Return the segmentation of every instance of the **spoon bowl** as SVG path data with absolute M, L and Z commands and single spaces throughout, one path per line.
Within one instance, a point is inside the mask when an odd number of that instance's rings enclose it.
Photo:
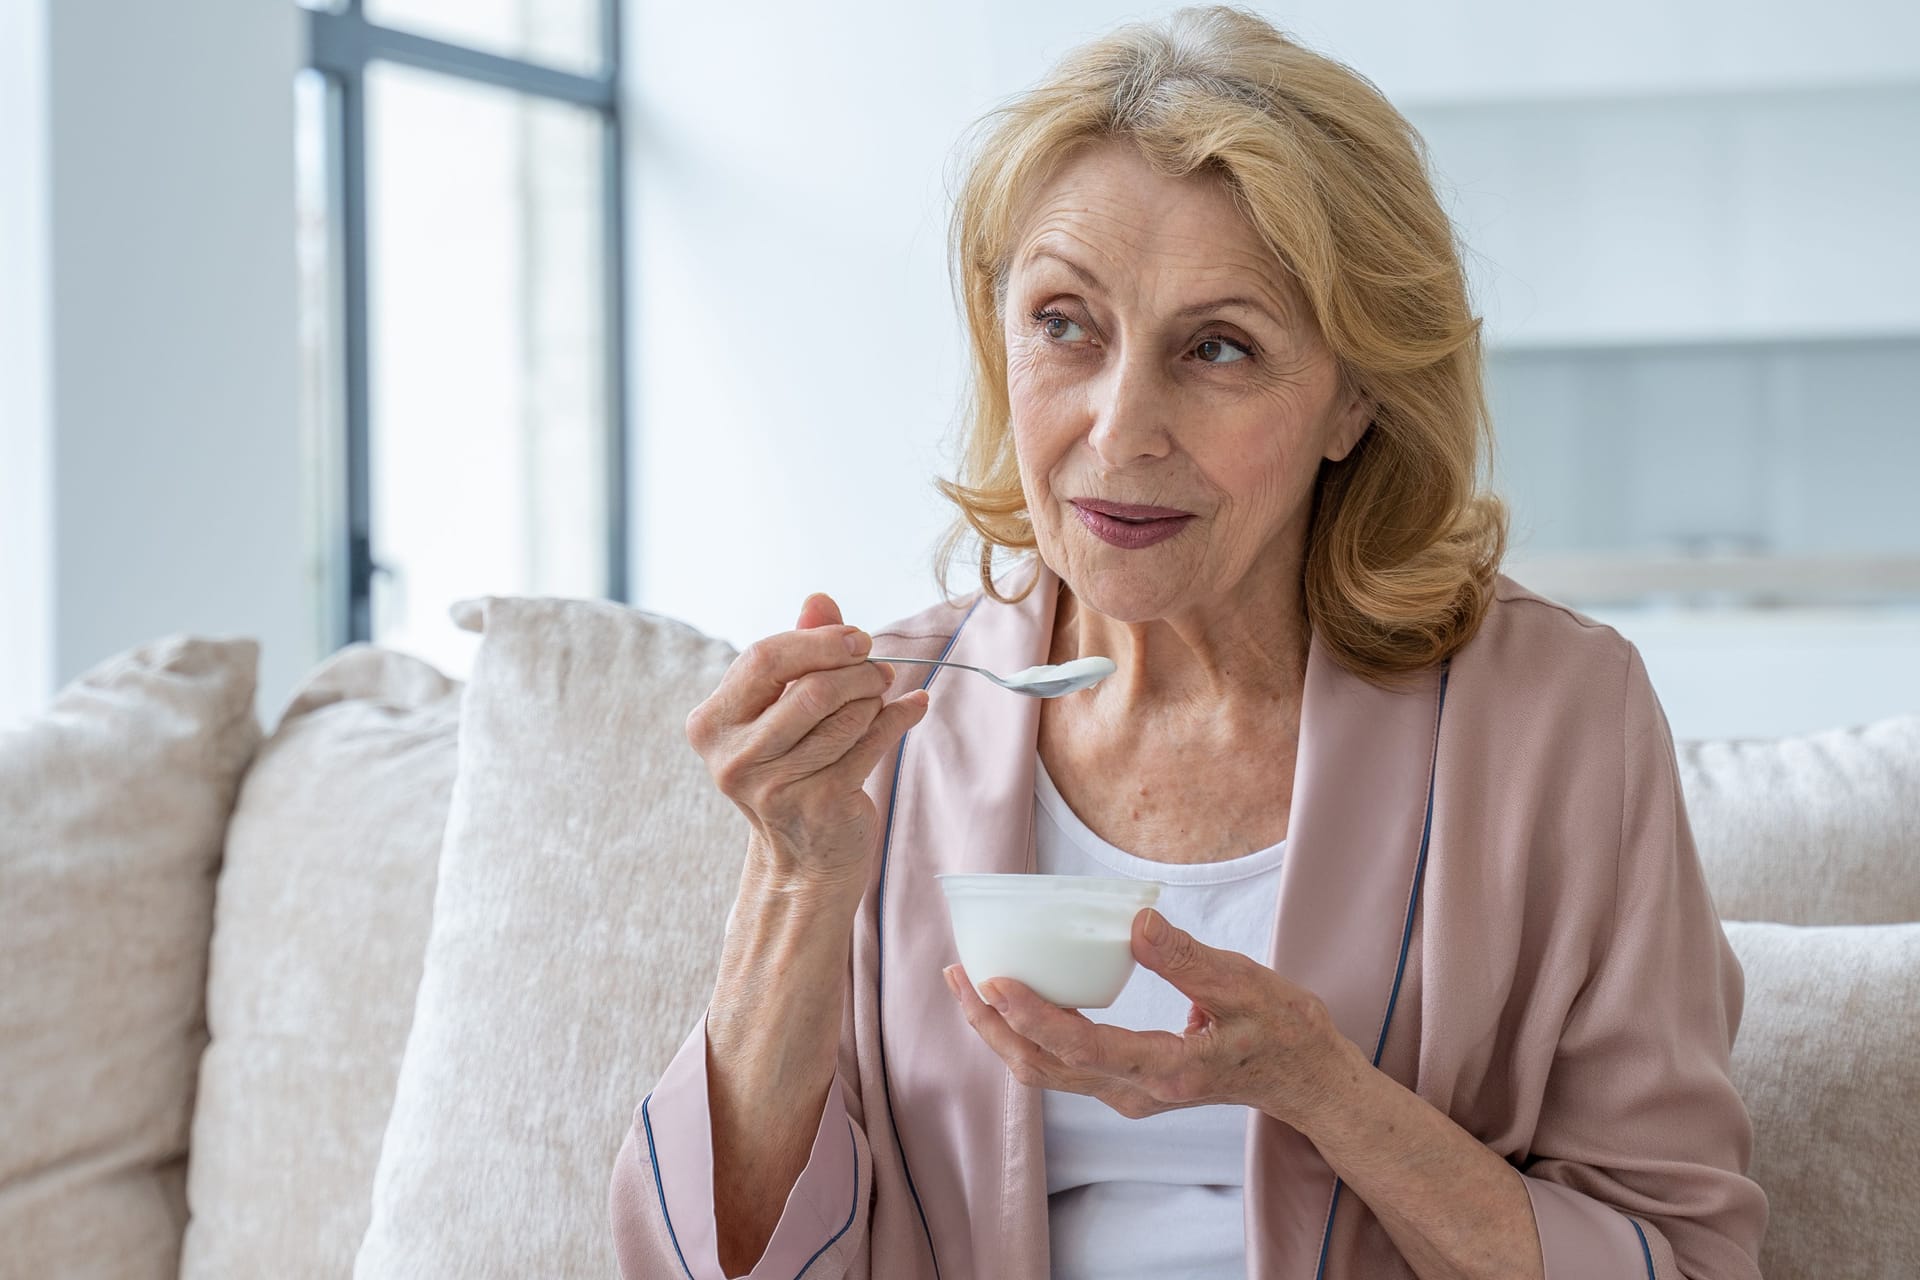
M 1003 677 L 979 667 L 942 660 L 871 655 L 871 660 L 879 662 L 953 667 L 975 673 L 1012 692 L 1035 698 L 1053 698 L 1073 693 L 1092 686 L 1116 671 L 1118 666 L 1112 659 L 1104 657 L 1083 657 L 1063 664 L 1033 666 Z

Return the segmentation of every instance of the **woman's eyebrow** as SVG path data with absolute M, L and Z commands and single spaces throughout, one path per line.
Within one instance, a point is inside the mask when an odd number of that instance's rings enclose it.
M 1028 252 L 1023 261 L 1023 266 L 1029 266 L 1043 258 L 1050 258 L 1064 265 L 1087 286 L 1096 290 L 1104 291 L 1104 287 L 1096 275 L 1087 268 L 1067 257 L 1058 251 L 1041 244 Z
M 1268 304 L 1255 297 L 1243 295 L 1234 295 L 1183 307 L 1173 314 L 1175 319 L 1188 319 L 1202 314 L 1223 311 L 1236 308 L 1253 311 L 1263 316 L 1281 328 L 1288 327 L 1285 317 L 1276 313 Z
M 1186 320 L 1201 314 L 1238 308 L 1255 312 L 1281 328 L 1290 327 L 1285 313 L 1275 311 L 1267 302 L 1252 294 L 1235 294 L 1183 307 L 1172 315 L 1175 320 Z M 1028 267 L 1042 259 L 1052 259 L 1068 269 L 1086 286 L 1096 291 L 1104 292 L 1106 288 L 1094 272 L 1050 246 L 1043 243 L 1031 249 L 1022 260 L 1022 267 Z

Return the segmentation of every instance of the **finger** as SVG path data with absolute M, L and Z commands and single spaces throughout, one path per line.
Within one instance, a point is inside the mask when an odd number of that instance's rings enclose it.
M 813 742 L 812 761 L 802 771 L 808 774 L 836 760 L 864 732 L 881 709 L 881 696 L 888 684 L 886 676 L 870 663 L 857 663 L 847 667 L 810 672 L 790 683 L 779 699 L 747 728 L 738 753 L 760 763 L 772 762 L 799 749 L 801 742 L 828 728 L 827 740 L 839 739 L 830 754 L 820 756 L 820 741 Z
M 1078 1093 L 1105 1103 L 1126 1118 L 1139 1120 L 1187 1103 L 1177 1101 L 1170 1103 L 1131 1081 L 1073 1068 L 1006 1025 L 1003 1017 L 997 1032 L 992 1021 L 998 1011 L 977 995 L 962 966 L 955 964 L 944 971 L 950 989 L 968 1014 L 969 1022 L 1023 1084 Z M 984 985 L 991 990 L 1010 980 L 994 979 Z M 1027 991 L 1028 998 L 1039 999 Z
M 792 747 L 777 766 L 795 778 L 810 778 L 838 762 L 885 709 L 882 700 L 876 696 L 850 701 L 821 722 Z
M 804 630 L 825 626 L 843 624 L 843 619 L 837 603 L 828 594 L 815 592 L 809 595 L 804 602 L 795 629 Z
M 930 706 L 930 693 L 924 689 L 918 689 L 886 703 L 864 734 L 835 762 L 821 770 L 821 776 L 830 778 L 836 786 L 858 787 L 901 738 L 924 718 Z
M 983 986 L 987 1001 L 1015 1033 L 1030 1041 L 1072 1070 L 1128 1083 L 1156 1080 L 1174 1075 L 1184 1064 L 1188 1053 L 1182 1038 L 1166 1031 L 1141 1032 L 1095 1022 L 1076 1010 L 1062 1009 L 1044 1000 L 1019 982 L 995 978 Z
M 711 697 L 694 714 L 721 733 L 752 722 L 778 701 L 790 683 L 816 671 L 830 671 L 862 664 L 871 647 L 871 638 L 857 628 L 836 625 L 776 634 L 753 643 L 735 659 Z
M 960 1003 L 968 1024 L 993 1052 L 1003 1060 L 1019 1083 L 1032 1087 L 1077 1089 L 1062 1064 L 1010 1029 L 1000 1015 L 983 1000 L 961 966 L 956 964 L 944 971 L 949 989 Z
M 1238 953 L 1209 947 L 1175 926 L 1154 909 L 1146 908 L 1137 913 L 1132 928 L 1131 948 L 1137 961 L 1209 1011 L 1222 1013 L 1246 1008 L 1259 997 L 1250 988 L 1251 974 L 1248 967 L 1254 963 Z

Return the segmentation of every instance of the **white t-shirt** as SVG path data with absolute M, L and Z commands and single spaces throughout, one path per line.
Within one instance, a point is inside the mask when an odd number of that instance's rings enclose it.
M 1096 1099 L 1050 1090 L 1042 1093 L 1053 1280 L 1162 1280 L 1169 1276 L 1242 1279 L 1246 1274 L 1242 1202 L 1247 1115 L 1243 1107 L 1218 1105 L 1177 1110 L 1140 1120 L 1129 1120 Z M 1197 865 L 1168 864 L 1135 857 L 1098 837 L 1071 811 L 1041 764 L 1035 772 L 1037 872 L 1160 880 L 1164 887 L 1156 909 L 1207 945 L 1260 957 L 1268 954 L 1286 842 L 1228 861 Z M 1138 968 L 1118 999 L 1108 1009 L 1084 1011 L 1094 1021 L 1139 1030 L 1184 1030 L 1190 1001 L 1158 975 Z

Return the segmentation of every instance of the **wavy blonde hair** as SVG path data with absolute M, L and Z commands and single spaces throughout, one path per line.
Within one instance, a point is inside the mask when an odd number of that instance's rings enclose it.
M 977 538 L 981 587 L 1007 604 L 992 580 L 995 550 L 1038 551 L 1017 468 L 1011 426 L 1002 317 L 1010 259 L 1023 205 L 1068 157 L 1090 143 L 1124 138 L 1167 175 L 1216 175 L 1290 276 L 1349 387 L 1378 406 L 1361 442 L 1339 463 L 1323 461 L 1315 489 L 1304 573 L 1307 618 L 1341 666 L 1381 684 L 1448 657 L 1472 636 L 1487 609 L 1506 542 L 1507 507 L 1480 484 L 1494 444 L 1483 387 L 1479 319 L 1472 314 L 1455 231 L 1433 192 L 1422 139 L 1368 79 L 1299 45 L 1256 16 L 1224 6 L 1181 10 L 1162 22 L 1128 25 L 1071 53 L 1040 84 L 986 117 L 950 226 L 952 264 L 970 335 L 972 364 L 959 478 L 936 483 L 960 511 L 936 554 L 940 581 L 965 542 Z

